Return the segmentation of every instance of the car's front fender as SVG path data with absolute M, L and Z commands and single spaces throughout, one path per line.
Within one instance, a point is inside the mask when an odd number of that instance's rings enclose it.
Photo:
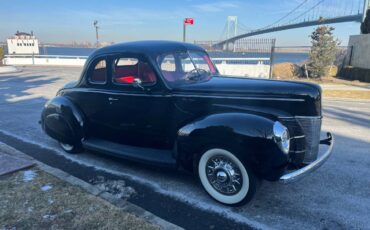
M 284 167 L 287 163 L 288 158 L 277 146 L 273 139 L 273 127 L 274 121 L 259 115 L 244 113 L 220 113 L 207 116 L 186 125 L 178 130 L 177 148 L 179 160 L 186 162 L 190 160 L 194 160 L 194 154 L 200 154 L 206 150 L 210 146 L 219 146 L 229 148 L 236 151 L 239 158 L 255 170 L 255 172 L 266 179 L 275 180 L 283 173 Z

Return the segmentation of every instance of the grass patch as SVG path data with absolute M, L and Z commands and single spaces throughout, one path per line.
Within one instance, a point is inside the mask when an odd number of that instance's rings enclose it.
M 0 177 L 0 229 L 100 229 L 158 229 L 158 227 L 154 226 L 139 218 L 118 208 L 106 201 L 100 198 L 87 193 L 75 186 L 73 186 L 52 176 L 37 168 L 31 170 L 36 174 L 30 181 L 25 180 L 25 171 L 20 171 L 10 175 Z
M 352 99 L 370 99 L 370 91 L 352 90 L 323 90 L 323 95 L 324 99 L 326 97 L 345 98 Z

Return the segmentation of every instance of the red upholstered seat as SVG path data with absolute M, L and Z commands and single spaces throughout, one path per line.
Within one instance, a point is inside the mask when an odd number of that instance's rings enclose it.
M 156 81 L 156 76 L 154 72 L 147 63 L 139 62 L 140 63 L 135 65 L 117 66 L 115 67 L 114 76 L 114 81 L 118 83 L 125 84 L 132 84 L 135 78 L 139 78 L 143 83 L 152 83 Z
M 118 83 L 127 84 L 132 84 L 135 78 L 137 78 L 138 74 L 138 66 L 136 65 L 131 65 L 129 66 L 116 66 L 115 68 L 114 77 L 114 81 Z
M 147 63 L 141 63 L 140 68 L 141 75 L 140 78 L 143 83 L 152 83 L 156 81 L 156 77 L 154 72 Z
M 134 76 L 124 76 L 120 77 L 116 77 L 115 80 L 117 83 L 128 84 L 132 84 L 135 78 Z

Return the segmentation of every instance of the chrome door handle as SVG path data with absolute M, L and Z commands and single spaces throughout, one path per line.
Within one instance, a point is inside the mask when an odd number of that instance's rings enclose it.
M 118 101 L 120 99 L 109 97 L 108 100 L 111 101 Z

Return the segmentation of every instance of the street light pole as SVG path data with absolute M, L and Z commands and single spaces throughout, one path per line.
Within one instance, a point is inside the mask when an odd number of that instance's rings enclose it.
M 98 29 L 99 29 L 98 25 L 98 21 L 96 19 L 93 24 L 96 30 L 96 47 L 99 47 L 99 38 Z
M 187 23 L 183 22 L 183 42 L 186 42 L 186 24 Z

